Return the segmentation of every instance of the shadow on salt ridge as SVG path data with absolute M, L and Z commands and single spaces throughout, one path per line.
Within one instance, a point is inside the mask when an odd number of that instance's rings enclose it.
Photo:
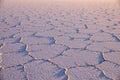
M 2 68 L 1 64 L 0 67 L 0 80 L 3 80 Z M 0 53 L 0 64 L 2 61 L 2 53 Z
M 58 77 L 63 77 L 63 79 L 61 80 L 67 80 L 67 76 L 66 78 L 64 69 L 61 69 L 58 73 L 54 75 L 55 77 L 60 78 Z
M 2 65 L 1 67 L 2 59 L 2 53 L 0 53 L 0 72 L 2 69 Z
M 3 77 L 3 75 L 1 71 L 0 72 L 0 80 L 4 80 Z

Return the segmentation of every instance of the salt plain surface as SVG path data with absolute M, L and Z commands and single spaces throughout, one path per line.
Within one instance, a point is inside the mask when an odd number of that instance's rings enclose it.
M 116 3 L 88 3 L 84 2 L 74 3 L 65 3 L 59 2 L 61 3 L 55 2 L 45 3 L 33 3 L 11 2 L 7 3 L 3 2 L 3 3 L 0 7 L 0 80 L 120 80 L 120 6 Z

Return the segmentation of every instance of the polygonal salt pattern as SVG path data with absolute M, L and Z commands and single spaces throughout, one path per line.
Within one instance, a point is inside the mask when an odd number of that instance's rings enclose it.
M 109 79 L 103 75 L 104 76 L 100 76 L 102 75 L 102 72 L 98 70 L 93 67 L 76 67 L 78 68 L 73 68 L 69 70 L 68 70 L 67 74 L 69 75 L 71 80 L 111 80 Z
M 51 60 L 52 61 L 57 64 L 64 68 L 67 68 L 65 67 L 69 68 L 75 66 L 84 66 L 93 65 L 101 63 L 101 59 L 102 59 L 100 55 L 100 53 L 96 52 L 83 51 L 74 49 L 70 49 L 70 50 L 65 51 L 62 56 L 57 57 Z
M 27 74 L 28 74 L 28 77 L 32 80 L 39 80 L 37 79 L 44 80 L 49 80 L 47 79 L 54 80 L 63 80 L 67 79 L 65 75 L 64 69 L 62 69 L 51 63 L 44 61 L 36 61 L 25 65 Z
M 16 52 L 20 52 L 22 47 L 24 46 L 24 44 L 18 43 L 15 43 L 11 44 L 5 44 L 1 50 L 0 51 L 3 53 L 7 53 Z
M 95 51 L 103 52 L 116 51 L 120 51 L 119 47 L 120 49 L 120 43 L 116 42 L 94 42 L 94 43 L 88 46 L 87 47 L 88 50 Z
M 34 57 L 38 59 L 49 59 L 55 57 L 59 55 L 67 49 L 67 47 L 65 46 L 53 44 L 54 45 L 30 45 L 28 48 L 29 54 Z
M 107 60 L 108 60 L 120 65 L 120 59 L 119 61 L 120 56 L 120 52 L 108 52 L 110 53 L 105 53 L 103 54 L 106 61 Z
M 14 53 L 2 54 L 2 64 L 1 62 L 2 67 L 9 67 L 18 65 L 26 63 L 32 60 L 32 58 L 31 57 L 26 55 L 22 55 L 22 53 L 16 53 L 12 52 Z
M 115 63 L 104 61 L 106 62 L 104 62 L 101 64 L 95 66 L 100 70 L 103 71 L 104 74 L 108 77 L 113 79 L 114 80 L 119 80 L 120 72 L 120 65 L 114 64 Z
M 0 79 L 3 80 L 24 80 L 24 76 L 18 69 L 17 71 L 17 67 L 13 67 L 5 69 L 0 72 Z
M 52 2 L 46 0 L 45 2 L 43 1 L 40 2 L 33 0 L 33 2 L 29 2 L 29 0 L 23 2 L 18 0 L 11 1 L 4 1 L 0 0 L 0 80 L 119 80 L 120 78 L 120 67 L 119 69 L 120 63 L 119 57 L 120 47 L 120 17 L 119 19 L 120 14 L 120 10 L 119 5 L 113 2 L 106 1 L 104 0 L 105 3 L 101 3 L 94 1 L 97 3 L 90 2 L 90 3 L 85 0 L 86 2 L 83 1 L 75 3 L 69 3 L 69 1 L 66 3 L 56 2 L 52 1 Z

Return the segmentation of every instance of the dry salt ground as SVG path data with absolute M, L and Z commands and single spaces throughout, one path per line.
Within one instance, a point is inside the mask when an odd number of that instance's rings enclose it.
M 0 7 L 0 80 L 120 80 L 120 6 L 115 3 L 87 3 L 83 2 L 79 3 L 57 3 L 59 2 L 53 3 L 54 2 L 48 3 L 45 2 L 41 3 L 24 3 L 20 2 L 20 3 L 15 2 L 5 3 L 3 0 L 3 4 Z

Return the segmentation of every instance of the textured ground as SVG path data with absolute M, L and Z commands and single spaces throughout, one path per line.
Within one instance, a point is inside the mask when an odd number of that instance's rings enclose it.
M 40 4 L 38 5 L 13 5 L 9 5 L 1 7 L 0 12 L 0 57 L 1 67 L 0 76 L 0 80 L 120 80 L 120 7 L 117 5 L 100 4 L 94 5 L 83 4 L 85 5 L 73 4 L 61 4 Z

